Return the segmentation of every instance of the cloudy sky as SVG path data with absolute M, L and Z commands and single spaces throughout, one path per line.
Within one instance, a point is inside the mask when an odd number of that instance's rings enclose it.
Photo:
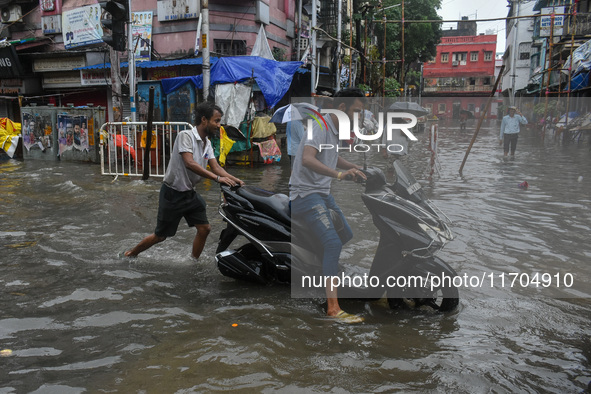
M 506 18 L 508 11 L 506 0 L 442 0 L 442 7 L 437 13 L 445 20 L 459 20 L 463 16 L 468 16 L 470 20 L 479 19 Z M 486 33 L 488 29 L 493 31 L 493 34 L 497 34 L 497 52 L 504 52 L 505 48 L 505 20 L 497 20 L 499 21 L 481 22 L 478 23 L 478 33 Z M 443 30 L 456 27 L 456 23 L 443 24 Z

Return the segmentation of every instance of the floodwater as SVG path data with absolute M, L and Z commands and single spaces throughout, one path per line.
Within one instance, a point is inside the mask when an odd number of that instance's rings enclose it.
M 425 132 L 404 160 L 436 205 L 450 217 L 456 238 L 439 254 L 461 275 L 496 279 L 493 285 L 460 288 L 460 308 L 447 316 L 425 311 L 392 311 L 379 302 L 342 301 L 343 308 L 366 317 L 364 324 L 348 326 L 324 318 L 322 299 L 291 299 L 289 288 L 281 286 L 262 287 L 227 279 L 218 272 L 213 257 L 217 238 L 224 225 L 217 214 L 219 189 L 208 181 L 197 187 L 206 200 L 213 230 L 202 258 L 198 262 L 189 257 L 194 230 L 182 224 L 177 235 L 132 260 L 116 257 L 154 229 L 160 182 L 101 176 L 99 165 L 33 161 L 0 162 L 0 351 L 0 393 L 80 393 L 84 392 L 175 393 L 231 391 L 248 392 L 421 392 L 496 393 L 583 392 L 591 380 L 591 247 L 591 151 L 588 142 L 562 144 L 548 135 L 543 142 L 536 131 L 522 131 L 515 160 L 503 160 L 495 125 L 482 129 L 460 176 L 458 171 L 473 132 L 442 126 L 439 131 L 437 169 L 432 165 Z M 334 182 L 334 194 L 349 218 L 356 235 L 343 252 L 344 269 L 368 269 L 377 236 L 358 196 L 362 189 L 359 185 Z M 277 165 L 229 168 L 248 183 L 285 192 L 290 165 L 285 161 Z M 547 287 L 535 283 L 534 273 L 551 275 L 552 283 Z M 367 155 L 369 164 L 383 166 L 380 156 Z M 348 159 L 359 162 L 362 156 L 350 154 Z M 512 273 L 521 275 L 511 285 Z M 498 279 L 506 274 L 504 288 Z M 530 188 L 517 187 L 526 180 Z

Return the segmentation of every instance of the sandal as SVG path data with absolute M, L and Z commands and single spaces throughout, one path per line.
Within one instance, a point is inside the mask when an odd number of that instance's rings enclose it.
M 364 318 L 357 315 L 346 313 L 346 312 L 342 310 L 336 314 L 336 315 L 332 317 L 338 320 L 337 321 L 344 323 L 351 324 L 360 323 L 364 321 Z

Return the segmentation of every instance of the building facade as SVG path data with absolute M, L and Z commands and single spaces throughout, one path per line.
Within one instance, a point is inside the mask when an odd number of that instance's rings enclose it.
M 463 111 L 468 111 L 473 116 L 479 116 L 484 107 L 494 85 L 495 79 L 495 53 L 497 40 L 496 35 L 457 35 L 447 31 L 437 48 L 436 58 L 423 66 L 424 85 L 423 90 L 423 106 L 430 108 L 433 115 L 441 119 L 458 119 Z M 459 30 L 463 32 L 477 31 L 474 24 L 474 28 L 465 27 Z M 493 116 L 497 115 L 493 112 Z
M 24 1 L 2 1 L 2 23 L 0 27 L 0 39 L 6 39 L 4 47 L 0 48 L 0 57 L 8 60 L 0 62 L 0 115 L 20 121 L 20 107 L 29 104 L 64 106 L 71 103 L 76 106 L 91 104 L 112 109 L 111 62 L 108 46 L 102 42 L 102 9 L 96 0 L 46 0 Z M 173 77 L 201 74 L 200 52 L 196 48 L 202 42 L 198 32 L 201 9 L 199 0 L 130 0 L 133 19 L 134 50 L 137 60 L 136 81 L 147 81 Z M 262 25 L 275 60 L 292 60 L 296 31 L 297 9 L 295 0 L 209 0 L 209 48 L 212 57 L 250 55 Z M 126 61 L 128 53 L 120 52 L 123 104 L 129 105 L 129 93 Z

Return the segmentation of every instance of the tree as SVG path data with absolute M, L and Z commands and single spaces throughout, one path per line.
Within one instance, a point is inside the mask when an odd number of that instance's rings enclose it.
M 386 68 L 386 77 L 394 77 L 400 80 L 402 74 L 401 65 L 404 64 L 404 75 L 410 70 L 413 63 L 421 63 L 433 59 L 436 54 L 436 47 L 441 37 L 441 23 L 410 23 L 406 22 L 404 28 L 404 62 L 388 62 Z M 404 6 L 404 20 L 441 20 L 436 11 L 441 7 L 441 0 L 406 0 Z M 377 40 L 379 50 L 383 57 L 384 49 L 384 25 L 381 21 L 385 12 L 387 20 L 402 20 L 402 6 L 397 6 L 387 9 L 387 7 L 401 4 L 401 0 L 383 0 L 383 12 L 378 8 L 374 8 L 374 34 Z M 389 61 L 402 59 L 402 44 L 401 35 L 402 27 L 400 23 L 387 23 L 386 30 L 386 43 L 385 58 Z

